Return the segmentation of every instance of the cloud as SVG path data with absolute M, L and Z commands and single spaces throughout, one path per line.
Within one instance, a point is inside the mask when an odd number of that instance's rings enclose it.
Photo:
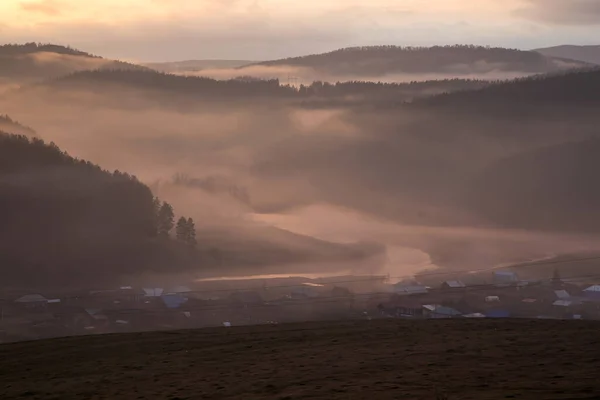
M 20 7 L 23 11 L 35 13 L 40 13 L 49 16 L 56 16 L 62 14 L 62 5 L 58 1 L 54 0 L 43 0 L 35 2 L 21 2 Z
M 527 5 L 516 10 L 516 15 L 542 22 L 567 25 L 600 25 L 600 1 L 596 0 L 526 0 Z

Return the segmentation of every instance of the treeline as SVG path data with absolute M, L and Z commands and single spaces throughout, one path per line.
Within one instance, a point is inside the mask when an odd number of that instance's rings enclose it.
M 79 72 L 47 82 L 55 88 L 69 88 L 75 85 L 96 85 L 100 83 L 117 84 L 121 87 L 127 87 L 155 91 L 161 93 L 169 93 L 199 98 L 240 97 L 272 97 L 296 99 L 315 97 L 343 97 L 347 96 L 376 97 L 394 101 L 407 101 L 414 97 L 438 93 L 482 88 L 488 85 L 488 81 L 465 79 L 450 79 L 430 81 L 398 83 L 352 81 L 332 83 L 317 81 L 309 85 L 292 86 L 288 85 L 281 85 L 278 79 L 267 80 L 245 77 L 222 81 L 209 78 L 174 75 L 148 70 L 135 71 L 117 70 L 96 70 Z M 105 90 L 113 90 L 107 84 Z
M 84 71 L 78 72 L 50 81 L 49 84 L 60 85 L 96 83 L 111 83 L 126 87 L 133 87 L 164 92 L 171 92 L 184 95 L 217 97 L 226 96 L 238 96 L 291 95 L 295 92 L 293 88 L 281 86 L 278 79 L 263 80 L 257 79 L 233 79 L 222 81 L 204 77 L 198 77 L 175 75 L 159 72 L 148 69 L 133 70 L 111 69 L 101 69 L 103 70 Z
M 185 246 L 170 238 L 175 216 L 172 206 L 155 198 L 149 188 L 134 176 L 118 171 L 110 173 L 89 162 L 73 158 L 52 143 L 47 144 L 42 140 L 0 133 L 0 276 L 4 286 L 33 284 L 37 285 L 95 283 L 111 281 L 124 274 L 146 271 L 176 271 L 184 269 L 194 262 L 194 255 L 184 248 L 195 246 L 190 229 L 194 229 L 193 220 L 186 218 L 186 239 L 176 235 Z
M 561 105 L 574 106 L 595 105 L 600 103 L 600 68 L 576 70 L 566 73 L 547 75 L 540 75 L 501 82 L 496 82 L 478 90 L 448 93 L 420 99 L 414 102 L 415 105 L 451 108 L 462 108 L 497 111 Z
M 288 65 L 302 67 L 308 67 L 333 73 L 364 74 L 374 75 L 396 72 L 421 73 L 451 72 L 454 67 L 458 68 L 453 72 L 460 73 L 470 72 L 459 69 L 476 69 L 484 71 L 491 70 L 534 72 L 550 72 L 565 69 L 549 58 L 537 52 L 512 49 L 475 46 L 458 45 L 456 46 L 410 47 L 388 46 L 376 46 L 345 48 L 327 53 L 289 58 L 259 63 L 257 65 L 269 66 Z
M 32 137 L 37 135 L 35 131 L 31 128 L 20 123 L 12 119 L 7 115 L 0 115 L 0 131 L 16 134 L 20 134 Z
M 366 96 L 377 94 L 389 93 L 391 95 L 428 93 L 431 91 L 450 91 L 477 89 L 485 87 L 491 84 L 487 81 L 470 79 L 457 79 L 432 80 L 428 81 L 417 81 L 398 83 L 359 81 L 349 81 L 332 83 L 319 81 L 316 81 L 309 85 L 300 85 L 297 91 L 300 96 L 331 96 L 335 97 L 353 95 L 362 95 Z
M 100 58 L 91 54 L 71 48 L 70 46 L 64 46 L 52 44 L 46 44 L 31 42 L 30 43 L 20 44 L 8 44 L 0 45 L 0 56 L 11 56 L 35 53 L 38 52 L 50 52 L 59 54 Z

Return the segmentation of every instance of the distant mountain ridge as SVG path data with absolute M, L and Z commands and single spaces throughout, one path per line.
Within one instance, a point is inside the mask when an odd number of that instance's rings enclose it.
M 517 71 L 527 73 L 546 73 L 587 66 L 583 62 L 549 57 L 533 51 L 465 45 L 455 46 L 410 47 L 390 46 L 374 46 L 345 48 L 322 54 L 316 54 L 257 63 L 252 66 L 289 66 L 313 68 L 318 71 L 341 75 L 361 74 L 374 76 L 395 73 L 421 74 L 428 73 L 454 73 L 458 75 L 476 72 L 507 71 Z
M 537 49 L 533 50 L 546 56 L 566 58 L 593 64 L 600 64 L 600 45 L 587 45 L 583 46 L 573 45 L 563 45 Z
M 0 84 L 4 83 L 19 84 L 34 82 L 58 77 L 82 70 L 111 69 L 141 70 L 148 68 L 116 60 L 107 59 L 68 47 L 59 45 L 47 44 L 26 43 L 21 45 L 17 44 L 0 45 Z

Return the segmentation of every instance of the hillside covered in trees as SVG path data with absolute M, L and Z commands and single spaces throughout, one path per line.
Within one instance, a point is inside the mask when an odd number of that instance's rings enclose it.
M 556 230 L 566 232 L 592 232 L 596 233 L 600 231 L 600 213 L 598 209 L 600 202 L 600 187 L 596 184 L 597 172 L 600 168 L 600 136 L 591 139 L 575 142 L 569 142 L 540 148 L 520 153 L 493 163 L 479 174 L 466 194 L 466 205 L 479 213 L 496 226 L 526 229 Z
M 507 82 L 501 82 L 476 90 L 444 94 L 421 99 L 415 102 L 420 105 L 430 106 L 456 110 L 460 109 L 496 111 L 511 110 L 556 106 L 581 107 L 597 105 L 600 101 L 600 68 L 589 68 L 569 72 L 515 79 Z
M 241 226 L 218 233 L 200 225 L 190 217 L 178 215 L 171 205 L 156 198 L 148 187 L 133 176 L 120 171 L 109 172 L 91 163 L 71 157 L 56 146 L 36 138 L 0 133 L 0 264 L 0 279 L 14 287 L 68 287 L 116 285 L 125 277 L 134 277 L 146 274 L 167 275 L 187 273 L 193 276 L 219 276 L 234 273 L 248 273 L 248 268 L 267 270 L 273 266 L 298 263 L 349 262 L 367 259 L 381 252 L 381 248 L 372 246 L 337 244 L 296 235 L 275 229 L 269 231 L 251 226 Z
M 190 266 L 192 261 L 168 235 L 173 225 L 173 209 L 166 203 L 158 204 L 149 188 L 127 173 L 105 171 L 91 163 L 73 158 L 52 144 L 47 144 L 40 140 L 2 133 L 0 137 L 0 252 L 0 275 L 2 280 L 17 285 L 51 285 L 59 282 L 66 285 L 84 282 L 104 282 L 116 279 L 119 275 L 146 270 L 182 269 Z
M 351 75 L 375 76 L 396 73 L 420 74 L 453 73 L 458 76 L 473 73 L 483 73 L 497 71 L 512 71 L 533 74 L 554 72 L 572 68 L 585 67 L 584 62 L 548 57 L 536 52 L 502 48 L 494 48 L 464 45 L 450 46 L 417 47 L 383 46 L 357 47 L 346 48 L 326 53 L 263 62 L 253 65 L 268 66 L 289 66 L 310 68 L 337 76 Z
M 40 81 L 46 79 L 54 78 L 72 73 L 77 71 L 99 69 L 145 69 L 145 67 L 119 61 L 106 59 L 64 46 L 49 44 L 26 43 L 21 45 L 15 44 L 0 45 L 0 84 L 21 84 Z
M 32 128 L 23 125 L 17 121 L 13 120 L 7 115 L 0 115 L 0 131 L 14 134 L 19 135 L 24 135 L 28 137 L 36 137 L 36 132 Z
M 305 85 L 291 86 L 283 85 L 276 79 L 266 80 L 243 77 L 226 80 L 219 80 L 203 77 L 174 75 L 148 70 L 105 70 L 79 71 L 78 72 L 22 88 L 20 91 L 12 93 L 10 99 L 21 97 L 25 102 L 28 96 L 34 96 L 36 100 L 43 98 L 56 102 L 62 99 L 57 95 L 65 95 L 67 101 L 72 101 L 73 97 L 79 95 L 82 101 L 97 100 L 112 104 L 119 103 L 126 107 L 136 104 L 141 100 L 159 102 L 163 107 L 187 109 L 194 106 L 194 102 L 199 101 L 245 102 L 250 99 L 260 99 L 267 102 L 274 100 L 280 105 L 282 100 L 294 103 L 303 102 L 306 106 L 316 107 L 346 105 L 359 105 L 369 107 L 376 105 L 396 104 L 431 95 L 487 87 L 490 82 L 480 80 L 456 79 L 394 83 L 359 81 L 349 81 L 332 83 L 319 81 Z

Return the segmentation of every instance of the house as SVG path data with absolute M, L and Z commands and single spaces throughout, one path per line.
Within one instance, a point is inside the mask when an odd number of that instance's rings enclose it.
M 423 305 L 423 309 L 424 315 L 427 318 L 439 319 L 442 318 L 454 318 L 460 316 L 462 313 L 452 308 L 440 305 Z
M 314 298 L 319 297 L 319 294 L 315 287 L 306 285 L 303 285 L 292 289 L 290 296 L 293 299 L 297 299 Z
M 495 271 L 492 273 L 493 277 L 493 281 L 496 286 L 508 286 L 518 284 L 516 283 L 520 281 L 516 273 L 511 271 Z
M 448 290 L 453 289 L 462 289 L 466 288 L 466 286 L 462 281 L 458 280 L 450 280 L 442 283 L 441 288 L 444 289 Z
M 192 292 L 192 290 L 187 286 L 176 286 L 166 291 L 168 295 L 169 294 L 184 294 Z
M 486 303 L 499 302 L 500 300 L 499 296 L 487 296 L 486 295 L 485 300 Z
M 162 295 L 160 298 L 168 309 L 175 309 L 179 308 L 185 303 L 189 300 L 188 299 L 179 294 L 165 294 L 167 295 Z
M 147 297 L 159 297 L 163 295 L 164 289 L 162 288 L 143 288 L 144 296 Z
M 565 290 L 563 289 L 559 290 L 555 290 L 554 293 L 557 299 L 562 300 L 566 300 L 571 298 L 570 294 Z
M 44 308 L 47 306 L 48 300 L 43 296 L 39 294 L 29 294 L 21 297 L 15 300 L 16 304 L 24 306 L 28 308 Z
M 406 295 L 427 294 L 428 292 L 428 288 L 415 282 L 416 283 L 410 283 L 408 284 L 401 282 L 393 285 L 393 290 L 395 294 L 402 295 Z
M 472 314 L 467 314 L 463 315 L 464 317 L 469 318 L 485 318 L 486 316 L 484 314 L 480 313 L 470 313 Z
M 584 296 L 589 298 L 600 299 L 600 285 L 593 285 L 583 290 L 583 292 Z

